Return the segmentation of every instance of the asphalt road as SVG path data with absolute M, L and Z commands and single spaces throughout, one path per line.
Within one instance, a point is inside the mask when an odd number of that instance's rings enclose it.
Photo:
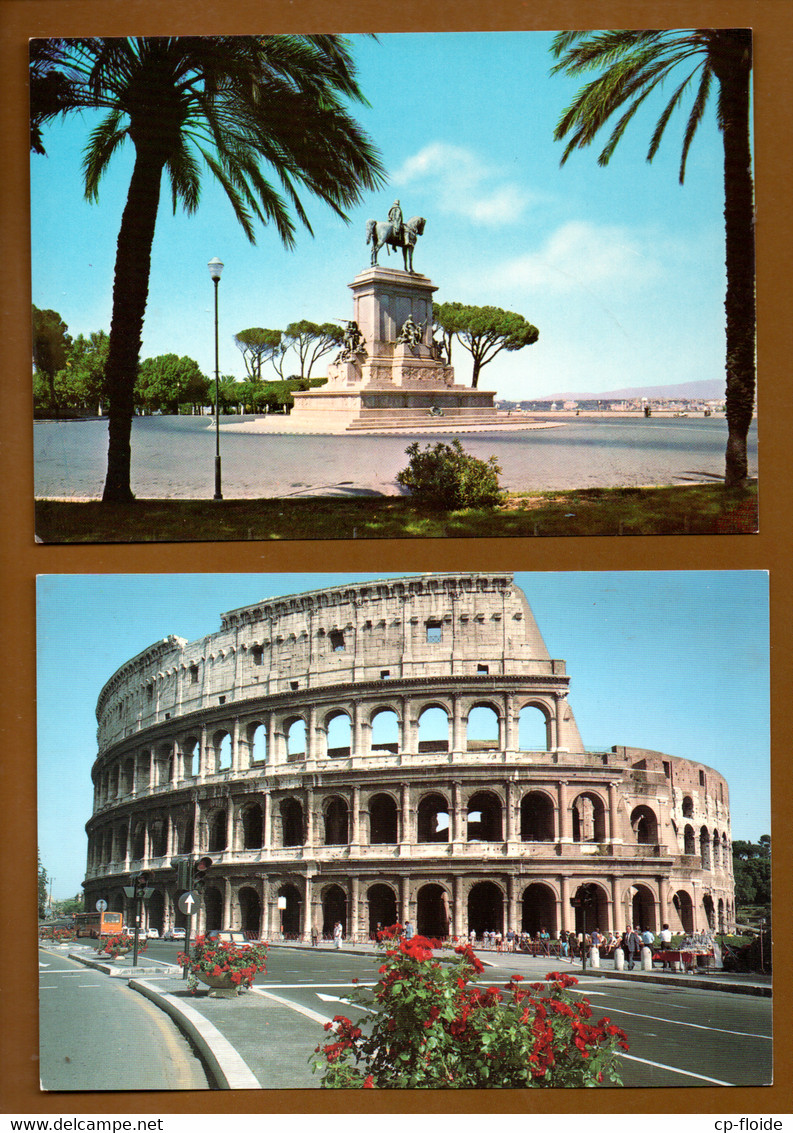
M 42 1089 L 62 1091 L 79 1090 L 197 1090 L 210 1088 L 203 1067 L 178 1029 L 166 1015 L 120 981 L 69 959 L 62 952 L 39 950 L 40 993 L 40 1072 Z

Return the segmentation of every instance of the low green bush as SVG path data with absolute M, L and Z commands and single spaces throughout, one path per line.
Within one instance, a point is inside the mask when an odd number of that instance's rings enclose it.
M 473 508 L 495 508 L 504 502 L 506 495 L 500 486 L 498 477 L 502 470 L 493 455 L 485 462 L 465 452 L 458 438 L 454 438 L 450 445 L 440 442 L 421 451 L 417 441 L 409 445 L 405 452 L 410 458 L 407 468 L 399 472 L 396 479 L 399 484 L 409 489 L 416 502 L 437 510 L 454 511 Z

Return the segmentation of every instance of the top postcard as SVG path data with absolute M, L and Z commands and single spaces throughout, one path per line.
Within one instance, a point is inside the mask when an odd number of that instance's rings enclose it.
M 40 39 L 31 40 L 31 206 L 36 534 L 44 543 L 749 533 L 757 531 L 756 341 L 751 31 L 731 29 Z

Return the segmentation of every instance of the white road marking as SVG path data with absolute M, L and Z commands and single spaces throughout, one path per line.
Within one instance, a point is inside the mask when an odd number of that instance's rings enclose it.
M 720 1080 L 700 1074 L 675 1067 L 630 1055 L 623 1052 L 617 1052 L 618 1057 L 632 1061 L 641 1063 L 682 1075 L 691 1077 L 717 1085 L 726 1086 L 731 1086 L 736 1084 L 734 1083 Z
M 764 1039 L 771 1041 L 773 1036 L 748 1032 L 744 1032 L 672 1019 L 647 1015 L 643 1013 L 627 1011 L 618 1007 L 613 1007 L 611 1013 L 617 1013 L 652 1021 L 704 1030 L 713 1033 L 720 1033 Z

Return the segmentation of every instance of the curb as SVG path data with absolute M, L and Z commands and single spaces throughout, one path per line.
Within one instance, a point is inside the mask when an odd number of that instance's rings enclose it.
M 683 974 L 675 975 L 630 975 L 622 972 L 588 968 L 582 975 L 633 982 L 656 983 L 678 987 L 695 988 L 746 995 L 765 997 L 772 997 L 772 985 L 733 983 L 721 980 L 710 980 L 694 977 L 688 977 Z
M 248 1065 L 229 1042 L 214 1025 L 193 1008 L 160 991 L 145 980 L 134 978 L 129 980 L 129 987 L 142 994 L 169 1015 L 179 1028 L 195 1045 L 215 1088 L 232 1090 L 247 1089 L 261 1090 L 260 1084 Z
M 164 965 L 155 967 L 138 965 L 137 967 L 120 967 L 104 961 L 97 960 L 74 953 L 68 953 L 68 958 L 80 963 L 87 967 L 103 972 L 112 978 L 148 975 L 158 975 L 162 976 L 177 975 L 181 974 L 181 968 L 171 965 Z

